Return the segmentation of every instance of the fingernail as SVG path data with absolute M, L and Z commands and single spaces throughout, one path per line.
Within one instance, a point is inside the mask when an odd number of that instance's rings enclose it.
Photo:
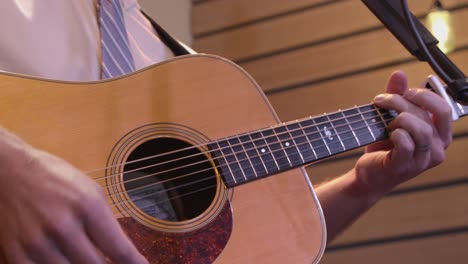
M 378 95 L 374 98 L 374 102 L 378 103 L 383 101 L 386 97 L 386 95 L 384 94 L 380 94 Z

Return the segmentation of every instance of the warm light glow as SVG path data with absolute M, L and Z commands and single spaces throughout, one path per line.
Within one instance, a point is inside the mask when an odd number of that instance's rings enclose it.
M 455 35 L 453 31 L 452 21 L 450 13 L 448 11 L 441 9 L 435 9 L 427 15 L 426 22 L 428 28 L 431 32 L 439 41 L 438 47 L 445 53 L 452 51 L 455 47 Z

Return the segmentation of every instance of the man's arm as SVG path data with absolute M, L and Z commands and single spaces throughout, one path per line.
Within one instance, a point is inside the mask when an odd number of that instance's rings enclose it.
M 376 97 L 374 103 L 381 108 L 392 109 L 400 113 L 389 125 L 390 139 L 368 146 L 365 153 L 357 162 L 354 168 L 339 178 L 319 186 L 316 191 L 324 211 L 327 224 L 328 241 L 330 241 L 396 186 L 441 163 L 445 158 L 445 150 L 452 141 L 451 122 L 451 109 L 443 99 L 434 93 L 426 89 L 408 89 L 406 76 L 400 72 L 396 72 L 391 76 L 387 86 L 387 93 Z

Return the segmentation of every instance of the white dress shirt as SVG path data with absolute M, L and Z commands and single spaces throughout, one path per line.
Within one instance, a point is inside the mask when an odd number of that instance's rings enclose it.
M 99 80 L 101 73 L 101 53 L 100 36 L 96 4 L 98 0 L 4 0 L 1 5 L 0 12 L 0 70 L 58 80 L 82 81 Z M 171 52 L 158 37 L 148 20 L 141 14 L 139 5 L 136 0 L 121 0 L 124 13 L 124 18 L 129 40 L 131 52 L 137 69 L 145 67 L 173 56 Z

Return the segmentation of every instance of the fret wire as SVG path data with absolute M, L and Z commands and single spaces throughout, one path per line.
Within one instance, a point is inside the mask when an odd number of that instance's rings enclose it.
M 273 129 L 272 130 L 275 136 L 278 140 L 280 142 L 279 145 L 281 146 L 281 150 L 282 148 L 284 155 L 285 153 L 286 158 L 288 161 L 291 167 L 292 166 L 293 166 L 290 159 L 288 154 L 284 148 L 283 144 L 282 143 L 282 142 L 278 136 L 278 134 L 276 132 L 275 128 Z
M 311 157 L 314 158 L 310 160 L 312 161 L 315 160 L 317 156 L 314 156 L 317 154 L 313 154 L 315 155 Z M 233 172 L 238 172 L 239 170 L 236 171 L 236 170 Z M 307 142 L 306 142 L 302 144 L 307 144 Z M 277 151 L 282 151 L 278 149 Z M 331 155 L 333 154 L 328 154 Z M 308 158 L 307 156 L 306 159 Z
M 251 166 L 256 178 L 258 178 L 256 170 L 252 163 L 251 159 L 248 156 L 248 154 L 245 148 L 243 143 L 242 142 L 239 136 L 237 136 L 238 139 L 243 150 L 246 155 L 247 159 L 249 162 Z
M 298 145 L 300 145 L 309 144 L 310 147 L 310 142 L 311 141 L 306 141 L 308 142 L 305 142 L 301 144 Z M 314 153 L 314 157 L 317 157 L 317 154 L 315 154 L 316 152 Z M 321 138 L 316 141 L 322 141 L 322 138 Z M 359 127 L 359 128 L 363 128 L 368 126 L 364 126 L 363 127 Z M 279 151 L 283 151 L 280 149 L 276 150 Z M 353 134 L 357 136 L 359 136 L 355 134 L 355 133 Z M 291 146 L 289 147 L 293 147 L 295 146 Z M 311 148 L 312 150 L 315 148 Z M 330 154 L 328 151 L 328 150 L 326 151 Z M 278 145 L 278 142 L 274 142 L 277 143 Z M 349 131 L 345 131 L 348 132 L 349 132 Z M 340 133 L 343 134 L 345 133 Z M 270 151 L 273 152 L 275 151 Z M 349 130 L 351 131 L 353 130 Z M 297 138 L 296 136 L 295 138 Z M 350 138 L 352 138 L 351 136 Z
M 296 144 L 296 143 L 292 137 L 292 134 L 288 132 L 289 127 L 291 127 L 291 124 L 287 125 L 286 125 L 275 128 L 276 133 L 277 132 L 278 137 L 282 142 L 283 140 L 282 145 L 283 145 L 286 153 L 293 167 L 294 166 L 298 164 L 303 164 L 303 161 L 301 155 L 300 150 L 298 150 L 297 146 L 291 146 Z
M 315 158 L 315 156 L 312 156 L 314 159 L 311 160 L 312 162 Z M 307 142 L 306 142 L 302 144 L 307 144 Z M 278 151 L 280 151 L 279 149 Z M 350 138 L 351 138 L 351 137 L 350 136 Z M 306 158 L 307 158 L 307 157 L 306 156 Z
M 367 125 L 365 126 L 369 131 L 369 125 L 364 121 L 369 120 L 365 118 L 364 114 L 372 113 L 374 111 L 372 110 L 364 112 L 357 108 L 358 107 L 353 107 L 355 108 L 352 108 L 328 114 L 327 115 L 337 114 L 338 113 L 352 110 L 356 110 L 357 113 L 355 115 L 348 117 L 344 117 L 347 118 L 361 116 L 362 121 L 358 122 L 362 122 Z M 310 121 L 315 118 L 319 118 L 324 116 L 320 116 L 318 117 L 309 117 L 311 118 L 295 121 L 301 123 L 303 122 Z M 313 127 L 317 127 L 326 123 L 328 122 L 324 122 L 318 123 L 316 121 L 314 125 L 312 125 Z M 372 104 L 368 104 L 368 105 L 361 106 L 361 108 L 372 106 Z M 321 133 L 321 130 L 317 129 L 317 131 L 313 133 Z M 287 125 L 292 122 L 288 122 L 290 123 L 285 123 L 281 124 L 284 126 Z M 301 125 L 302 127 L 307 129 L 311 127 L 311 126 L 307 126 L 305 127 Z M 332 123 L 332 128 L 336 128 Z M 337 120 L 333 120 L 331 121 L 335 121 Z M 267 128 L 270 129 L 272 128 Z M 265 130 L 267 129 L 262 129 Z
M 356 135 L 354 130 L 349 122 L 348 117 L 347 119 L 344 113 L 345 112 L 342 112 L 342 115 L 346 118 L 344 118 L 347 124 L 350 129 L 350 131 L 351 131 L 359 146 L 362 146 L 362 144 L 361 144 L 359 139 Z
M 226 140 L 224 141 L 228 146 L 226 150 L 228 155 L 226 156 L 228 159 L 228 161 L 230 157 L 232 161 L 230 162 L 231 164 L 234 168 L 234 170 L 239 171 L 243 174 L 241 176 L 240 174 L 240 179 L 238 179 L 236 178 L 238 181 L 242 182 L 243 179 L 247 181 L 247 178 L 245 174 L 244 169 L 239 161 L 239 160 L 237 157 L 238 152 L 233 148 L 231 144 L 231 140 L 233 140 L 233 138 L 228 139 L 230 140 Z M 240 170 L 236 170 L 236 168 L 240 168 Z M 236 175 L 234 175 L 234 177 L 238 176 Z
M 262 132 L 258 133 L 260 134 L 262 138 L 262 142 L 263 140 L 266 144 L 267 149 L 268 147 L 268 154 L 270 154 L 271 155 L 274 162 L 279 171 L 282 169 L 280 168 L 278 163 L 277 162 L 275 157 L 272 152 L 270 147 L 264 136 Z
M 329 115 L 326 115 L 327 119 L 329 120 L 332 127 L 335 132 L 335 133 L 339 140 L 342 146 L 344 151 L 346 151 L 346 147 L 344 146 L 343 141 L 342 141 L 340 136 L 338 132 L 337 133 L 337 129 L 334 127 L 334 123 L 333 125 L 332 122 L 329 117 Z
M 364 120 L 366 120 L 365 117 L 364 117 L 363 121 L 355 122 L 353 123 L 357 123 L 362 122 L 366 125 L 362 127 L 355 128 L 355 130 L 358 130 L 365 127 L 366 127 L 368 131 L 368 126 Z M 308 145 L 311 146 L 311 149 L 314 153 L 315 158 L 318 158 L 317 152 L 316 152 L 314 147 L 312 146 L 310 141 L 307 141 Z M 304 129 L 300 129 L 300 130 L 302 133 L 300 134 L 308 135 L 312 135 L 317 133 L 319 131 L 315 131 L 309 134 L 304 133 Z M 304 120 L 298 123 L 294 123 L 296 124 L 301 128 L 303 127 L 302 122 L 304 122 Z M 363 112 L 361 111 L 356 110 L 357 108 L 354 109 L 349 109 L 345 111 L 349 111 L 354 110 L 361 113 Z M 353 113 L 352 117 L 356 117 L 360 115 L 363 117 L 363 115 L 361 114 L 354 115 Z M 315 140 L 316 141 L 323 141 L 323 138 Z M 266 171 L 268 171 L 267 167 L 266 167 L 264 162 L 263 162 L 266 169 Z M 307 120 L 305 121 L 310 121 L 315 122 L 312 120 Z M 306 128 L 310 128 L 313 126 L 309 126 Z M 349 130 L 351 131 L 355 134 L 353 130 Z M 262 159 L 263 161 L 263 158 L 260 154 L 260 156 Z M 272 153 L 275 151 L 269 151 Z M 250 135 L 248 136 L 251 138 L 252 138 Z M 262 140 L 265 142 L 266 142 L 266 140 Z M 255 150 L 258 152 L 258 149 Z M 371 111 L 367 112 L 370 113 Z M 350 124 L 352 123 L 347 122 Z M 270 157 L 271 155 L 273 159 L 273 157 L 271 154 Z M 329 154 L 331 154 L 330 151 Z M 394 117 L 390 118 L 391 119 Z
M 311 119 L 312 121 L 315 125 L 322 140 L 323 143 L 324 141 L 325 146 L 329 153 L 330 156 L 332 154 L 328 145 L 321 132 L 321 130 L 319 126 L 317 125 L 315 120 L 313 119 Z
M 350 129 L 353 129 L 348 124 L 347 118 L 345 118 L 344 112 L 340 112 L 330 115 L 330 118 L 334 127 L 342 141 L 345 150 L 352 149 L 361 145 L 359 143 L 356 139 L 354 135 Z
M 370 132 L 367 125 L 363 125 L 365 126 L 359 127 L 355 129 L 354 130 L 358 130 L 362 128 L 368 128 L 365 130 L 368 130 Z M 314 147 L 312 146 L 310 144 L 310 142 L 305 142 L 308 143 L 309 143 L 309 147 L 310 146 L 311 146 L 311 149 L 314 150 Z M 356 133 L 352 130 L 349 130 L 353 132 L 353 134 L 357 136 L 356 137 L 357 139 L 358 135 L 356 135 Z M 323 138 L 319 138 L 321 139 L 317 139 L 317 141 L 323 141 Z M 297 123 L 301 126 L 303 125 L 301 123 Z M 305 134 L 303 130 L 302 132 L 306 135 L 311 135 L 309 134 Z M 317 154 L 316 153 L 313 155 L 317 157 Z M 363 120 L 362 122 L 365 124 L 365 123 Z M 348 124 L 350 124 L 349 121 Z M 345 133 L 340 133 L 343 134 Z M 349 132 L 348 130 L 347 132 Z
M 288 160 L 285 152 L 282 147 L 283 146 L 277 146 L 282 144 L 278 143 L 278 139 L 279 138 L 275 137 L 275 134 L 274 128 L 262 132 L 262 136 L 263 135 L 269 139 L 265 141 L 269 144 L 268 146 L 270 150 L 271 155 L 272 154 L 275 161 L 278 165 L 279 170 L 281 170 L 285 165 L 286 167 L 291 166 L 291 165 Z
M 367 124 L 367 122 L 359 107 L 357 107 L 357 109 L 365 123 L 367 128 L 369 131 L 374 141 L 376 140 L 376 138 L 374 134 L 370 128 Z
M 318 159 L 318 157 L 314 147 L 313 146 L 311 141 L 309 139 L 308 141 L 307 133 L 306 135 L 305 130 L 302 125 L 302 122 L 298 122 L 299 127 L 301 128 L 300 130 L 304 135 L 305 138 L 307 142 L 311 148 L 312 151 L 315 157 L 315 159 Z
M 210 142 L 212 143 L 205 143 L 184 148 L 155 155 L 150 156 L 129 162 L 124 163 L 128 164 L 137 162 L 166 155 L 173 154 L 182 151 L 195 148 L 200 148 L 205 147 L 211 144 L 215 143 L 215 141 Z M 91 174 L 110 169 L 111 168 L 117 166 L 122 166 L 120 165 L 114 165 L 109 167 L 93 170 L 86 172 L 87 174 Z M 112 177 L 114 175 L 106 175 L 108 176 L 99 177 L 94 180 L 98 180 L 104 178 Z M 307 120 L 311 119 L 312 117 L 308 118 L 304 118 L 303 120 L 299 120 L 298 122 L 304 122 Z M 348 111 L 353 110 L 357 107 L 351 108 L 343 110 L 344 111 Z M 256 130 L 258 131 L 262 131 L 270 128 L 265 128 L 264 129 Z M 398 114 L 393 115 L 395 116 L 391 116 L 390 120 L 395 118 L 394 117 Z M 283 125 L 286 125 L 292 122 L 287 122 L 289 123 L 283 123 Z M 230 138 L 231 137 L 225 137 L 226 140 Z M 205 155 L 202 153 L 198 154 L 196 155 Z M 164 162 L 164 163 L 171 162 L 173 161 L 166 161 L 168 162 Z M 373 104 L 371 104 L 366 105 L 369 106 Z M 329 114 L 334 114 L 335 112 L 331 113 Z M 141 168 L 136 169 L 139 170 L 143 168 Z M 222 140 L 224 139 L 220 139 L 218 140 Z M 363 107 L 366 106 L 365 104 Z M 182 159 L 180 158 L 181 159 L 176 159 L 178 160 Z M 252 133 L 254 132 L 249 132 Z M 233 137 L 235 136 L 230 136 Z
M 260 158 L 262 162 L 263 167 L 264 167 L 266 172 L 269 173 L 269 172 L 265 164 L 265 162 L 262 156 L 258 150 L 258 149 L 255 145 L 255 143 L 253 143 L 253 137 L 252 139 L 250 132 L 248 135 L 253 144 L 255 150 Z
M 374 105 L 370 105 L 366 107 L 369 109 L 371 109 L 366 115 L 372 117 L 367 119 L 368 120 L 370 120 L 371 124 L 369 125 L 373 131 L 375 136 L 376 136 L 376 140 L 382 137 L 382 136 L 386 134 L 386 127 L 385 122 L 377 122 L 377 121 L 379 114 Z
M 184 186 L 188 186 L 193 184 L 190 183 L 186 183 L 188 184 L 184 184 Z M 215 185 L 207 187 L 208 188 L 214 187 L 217 185 Z M 121 203 L 116 203 L 111 205 L 114 206 L 118 204 L 119 204 Z M 216 175 L 212 175 L 211 177 L 216 177 Z M 179 178 L 181 177 L 176 177 Z M 211 167 L 210 169 L 212 169 Z
M 317 152 L 315 152 L 315 150 L 313 146 L 312 147 L 311 149 L 316 153 L 314 154 L 317 158 Z M 225 156 L 222 152 L 223 156 L 227 162 L 228 163 L 230 163 L 231 162 L 227 161 L 226 154 Z M 316 134 L 317 132 L 321 133 L 318 131 L 314 131 L 313 133 L 309 134 L 309 135 Z M 302 123 L 296 123 L 300 126 L 303 127 Z M 222 147 L 218 144 L 219 145 L 219 149 L 222 149 L 226 147 Z M 315 141 L 323 141 L 323 139 L 318 139 Z M 316 124 L 318 123 L 313 120 L 308 120 L 314 122 Z M 266 142 L 266 141 L 263 136 L 263 141 Z M 303 132 L 305 131 L 303 131 L 301 132 L 306 135 L 308 135 Z M 361 113 L 361 117 L 362 115 L 362 111 L 360 111 Z M 313 126 L 309 126 L 308 128 L 312 127 Z M 236 181 L 238 180 L 235 177 Z M 305 120 L 301 121 L 304 122 L 304 121 Z M 367 125 L 366 127 L 368 128 Z M 330 151 L 329 153 L 331 154 Z M 363 122 L 362 120 L 361 122 Z M 358 127 L 357 129 L 359 129 Z M 270 152 L 272 152 L 271 150 Z M 234 176 L 233 174 L 232 176 Z
M 255 169 L 255 176 L 257 179 L 260 175 L 264 175 L 268 174 L 268 170 L 267 172 L 266 167 L 264 164 L 263 158 L 259 153 L 249 135 L 244 135 L 240 137 L 240 138 L 247 152 L 247 155 L 251 162 L 253 166 L 253 169 Z M 260 164 L 261 166 L 258 165 Z
M 221 147 L 218 142 L 213 142 L 217 144 L 219 148 L 217 149 L 220 150 L 225 147 Z M 226 156 L 225 157 L 223 152 L 221 152 L 221 153 L 226 161 L 227 161 Z M 386 120 L 382 120 L 384 121 L 380 123 L 385 123 Z M 392 117 L 390 118 L 388 119 L 391 120 L 394 118 Z M 235 150 L 233 153 L 234 154 L 236 154 Z M 235 180 L 236 182 L 236 178 L 232 178 Z M 373 111 L 369 111 L 369 113 L 371 112 Z M 228 142 L 229 144 L 231 143 L 229 142 Z M 361 112 L 363 111 L 358 111 Z M 302 132 L 304 133 L 303 130 Z M 365 118 L 364 120 L 366 120 Z M 342 134 L 344 134 L 343 132 Z M 232 174 L 231 176 L 233 176 Z
M 372 135 L 369 130 L 365 121 L 363 118 L 363 114 L 362 116 L 357 109 L 358 108 L 354 108 L 349 110 L 344 111 L 345 115 L 350 122 L 348 123 L 350 124 L 352 129 L 356 131 L 357 134 L 356 134 L 358 138 L 361 145 L 365 145 L 368 143 L 370 143 L 369 138 L 372 142 Z M 368 136 L 364 136 L 366 132 Z M 365 132 L 363 133 L 359 133 L 360 131 Z
M 298 145 L 295 139 L 292 134 L 291 134 L 289 129 L 287 124 L 285 127 L 287 132 L 294 143 L 294 145 L 296 148 L 303 163 L 304 162 L 305 162 L 304 158 L 301 152 L 298 147 Z
M 387 127 L 388 125 L 380 111 L 379 108 L 377 108 L 375 104 L 374 106 L 373 104 L 374 108 L 383 122 L 384 122 L 385 126 Z
M 184 177 L 186 176 L 178 176 L 180 177 L 177 177 L 174 179 L 171 180 L 175 180 L 175 179 Z M 209 170 L 207 169 L 203 170 L 201 171 L 204 171 Z M 228 165 L 232 165 L 229 163 L 228 161 Z M 214 168 L 209 168 L 210 170 Z M 240 170 L 235 170 L 238 171 Z M 200 170 L 199 172 L 201 172 Z M 156 182 L 155 184 L 157 184 Z M 392 118 L 391 117 L 391 119 L 392 119 Z M 343 134 L 344 134 L 344 133 L 343 132 Z M 307 142 L 306 141 L 306 143 L 307 143 Z M 226 158 L 226 160 L 227 160 L 227 159 Z M 312 161 L 312 160 L 311 159 L 311 161 Z M 215 175 L 214 174 L 214 176 L 215 176 Z M 235 179 L 235 178 L 234 177 L 234 179 Z
M 323 155 L 325 155 L 325 156 L 329 155 L 326 143 L 323 140 L 321 135 L 320 128 L 315 125 L 314 124 L 314 120 L 310 119 L 302 123 L 301 121 L 302 125 L 306 127 L 305 131 L 306 133 L 307 139 L 311 141 L 312 145 L 316 151 L 317 154 L 324 153 L 328 153 Z M 318 154 L 317 158 L 322 158 L 322 156 Z M 321 151 L 324 150 L 324 152 Z
M 237 181 L 235 177 L 233 172 L 232 171 L 230 164 L 226 158 L 226 156 L 225 156 L 223 151 L 222 151 L 220 146 L 219 141 L 216 141 L 216 145 L 217 144 L 219 148 L 219 152 L 220 152 L 225 161 L 225 163 L 229 170 L 231 175 L 231 177 L 237 185 Z
M 367 120 L 364 116 L 363 114 L 370 113 L 373 111 L 362 112 L 356 105 L 354 108 L 347 109 L 340 111 L 341 112 L 352 110 L 357 110 L 358 113 L 354 116 L 361 116 L 361 117 L 363 121 L 366 125 L 366 127 L 369 131 L 370 133 L 369 127 L 365 121 Z M 307 121 L 310 121 L 318 117 L 309 117 L 311 118 L 300 120 L 298 120 L 298 124 L 299 123 Z M 270 130 L 273 128 L 271 126 L 270 128 L 266 128 L 251 132 L 252 133 L 265 131 Z M 361 108 L 372 106 L 372 104 L 369 104 L 361 106 Z M 318 125 L 325 124 L 323 123 L 317 124 L 315 121 L 313 127 L 317 127 Z M 301 125 L 302 129 L 310 128 L 312 126 L 305 127 Z M 289 124 L 290 122 L 288 123 L 287 123 L 278 124 L 284 126 Z M 320 130 L 318 128 L 316 132 L 313 133 L 317 133 L 321 134 Z M 225 139 L 232 138 L 236 136 L 226 137 Z M 329 115 L 334 114 L 339 112 L 333 112 L 334 113 L 327 114 Z
M 320 127 L 320 131 L 322 136 L 328 147 L 331 153 L 332 154 L 343 150 L 343 148 L 339 141 L 340 140 L 334 133 L 335 129 L 334 128 L 334 124 L 332 124 L 329 120 L 328 115 L 323 115 L 313 119 L 317 123 L 323 123 Z
M 247 181 L 247 178 L 243 167 L 238 158 L 236 154 L 237 153 L 232 146 L 230 140 L 226 140 L 226 141 L 228 144 L 233 154 L 234 158 L 237 162 L 237 163 L 241 170 L 243 178 Z

